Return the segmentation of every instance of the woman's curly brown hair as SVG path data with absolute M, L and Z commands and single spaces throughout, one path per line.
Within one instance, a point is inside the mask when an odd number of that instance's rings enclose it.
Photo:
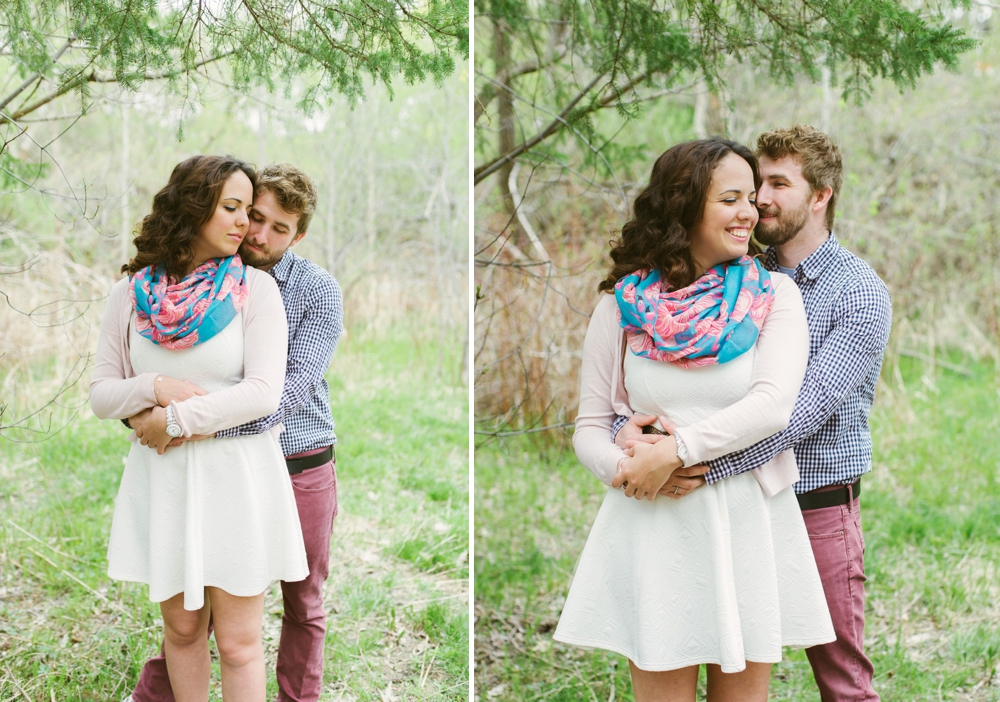
M 714 137 L 679 144 L 664 152 L 654 164 L 648 186 L 635 198 L 633 218 L 622 228 L 620 237 L 613 240 L 610 254 L 613 262 L 607 276 L 599 285 L 599 291 L 611 293 L 619 279 L 640 269 L 657 270 L 673 289 L 685 287 L 695 280 L 695 269 L 689 248 L 689 232 L 702 216 L 712 174 L 720 162 L 731 152 L 745 159 L 752 169 L 755 188 L 759 189 L 761 182 L 756 158 L 748 148 L 734 141 Z M 749 247 L 751 256 L 761 253 L 759 247 L 751 240 Z
M 200 229 L 214 215 L 225 182 L 237 171 L 241 171 L 249 177 L 252 186 L 256 189 L 256 173 L 252 166 L 232 156 L 197 155 L 189 158 L 176 165 L 167 184 L 153 198 L 152 211 L 142 219 L 139 232 L 134 241 L 137 255 L 121 268 L 121 272 L 132 275 L 146 267 L 162 264 L 170 277 L 178 279 L 184 276 L 193 260 L 193 243 Z

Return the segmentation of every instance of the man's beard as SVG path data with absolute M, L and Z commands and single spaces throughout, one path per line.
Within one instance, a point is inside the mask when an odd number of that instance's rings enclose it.
M 772 246 L 781 245 L 793 239 L 805 225 L 809 216 L 809 203 L 807 199 L 800 208 L 779 210 L 765 210 L 760 213 L 762 218 L 765 214 L 772 214 L 777 213 L 776 222 L 766 225 L 759 221 L 754 231 L 754 235 L 758 242 L 766 246 Z
M 238 252 L 244 264 L 257 268 L 272 265 L 282 258 L 284 251 L 274 256 L 274 252 L 268 251 L 258 252 L 250 249 L 248 245 L 244 243 L 240 247 Z

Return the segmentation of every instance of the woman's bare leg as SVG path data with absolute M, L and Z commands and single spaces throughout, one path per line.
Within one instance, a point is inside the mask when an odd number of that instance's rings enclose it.
M 212 586 L 207 588 L 211 600 L 214 631 L 220 658 L 223 699 L 227 702 L 264 702 L 266 693 L 265 664 L 262 643 L 262 620 L 264 593 L 251 597 L 239 597 Z
M 669 671 L 646 671 L 639 668 L 629 660 L 634 698 L 636 702 L 694 702 L 696 695 L 699 666 L 690 666 L 685 668 Z
M 170 683 L 176 702 L 207 702 L 211 667 L 207 631 L 211 606 L 206 594 L 205 605 L 200 610 L 192 611 L 185 610 L 183 606 L 184 594 L 180 593 L 159 604 L 164 622 L 164 650 Z
M 747 661 L 745 670 L 738 673 L 723 673 L 720 666 L 713 664 L 707 664 L 707 698 L 709 702 L 767 702 L 769 681 L 772 664 L 768 663 L 758 663 Z

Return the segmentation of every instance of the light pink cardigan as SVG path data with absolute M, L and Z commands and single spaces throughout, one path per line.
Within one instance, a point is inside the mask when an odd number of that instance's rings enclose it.
M 701 421 L 678 429 L 687 449 L 689 465 L 701 463 L 749 446 L 784 429 L 787 425 L 804 376 L 808 357 L 808 330 L 801 296 L 794 282 L 782 273 L 771 273 L 776 297 L 757 340 L 750 390 L 743 399 Z M 623 375 L 623 331 L 617 322 L 615 297 L 606 293 L 598 303 L 591 318 L 584 344 L 579 407 L 573 441 L 578 459 L 605 484 L 610 485 L 624 451 L 611 441 L 611 428 L 616 416 L 632 416 Z M 765 494 L 771 496 L 798 481 L 799 475 L 792 450 L 787 450 L 753 471 Z
M 175 416 L 184 436 L 195 434 L 211 434 L 270 414 L 277 410 L 283 388 L 287 351 L 287 322 L 277 283 L 266 273 L 247 266 L 248 297 L 242 310 L 242 321 L 244 336 L 244 379 L 235 385 L 174 404 Z M 153 372 L 136 375 L 131 366 L 129 352 L 129 327 L 133 308 L 129 297 L 127 278 L 117 282 L 111 292 L 101 327 L 90 391 L 90 403 L 95 415 L 101 419 L 130 417 L 157 404 L 154 394 L 154 380 L 158 374 Z

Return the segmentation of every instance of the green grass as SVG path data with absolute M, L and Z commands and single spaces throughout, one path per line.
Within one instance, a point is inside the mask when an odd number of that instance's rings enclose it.
M 453 352 L 425 339 L 426 333 L 401 331 L 390 342 L 363 331 L 344 339 L 328 375 L 336 424 L 340 512 L 335 523 L 326 598 L 328 622 L 324 700 L 440 699 L 465 700 L 468 696 L 468 432 L 467 389 L 455 383 L 458 360 Z M 105 555 L 114 501 L 127 447 L 125 429 L 116 422 L 99 422 L 86 411 L 60 434 L 37 444 L 18 444 L 0 439 L 0 700 L 119 700 L 131 691 L 146 658 L 158 651 L 162 626 L 157 605 L 149 602 L 145 586 L 108 580 Z M 265 599 L 265 648 L 269 660 L 268 699 L 278 694 L 272 666 L 280 631 L 281 598 L 276 584 Z M 216 673 L 211 698 L 221 699 Z
M 886 367 L 872 419 L 875 448 L 874 472 L 866 478 L 862 497 L 868 583 L 866 649 L 876 668 L 875 686 L 883 700 L 1000 700 L 1000 577 L 1000 392 L 991 366 L 966 365 L 969 376 L 927 366 L 905 358 Z M 480 448 L 476 455 L 476 697 L 481 700 L 632 700 L 626 659 L 605 651 L 588 651 L 554 642 L 551 637 L 578 557 L 605 490 L 577 461 L 567 441 L 543 442 L 532 436 Z M 804 651 L 786 649 L 784 660 L 772 669 L 771 698 L 808 702 L 820 700 Z

